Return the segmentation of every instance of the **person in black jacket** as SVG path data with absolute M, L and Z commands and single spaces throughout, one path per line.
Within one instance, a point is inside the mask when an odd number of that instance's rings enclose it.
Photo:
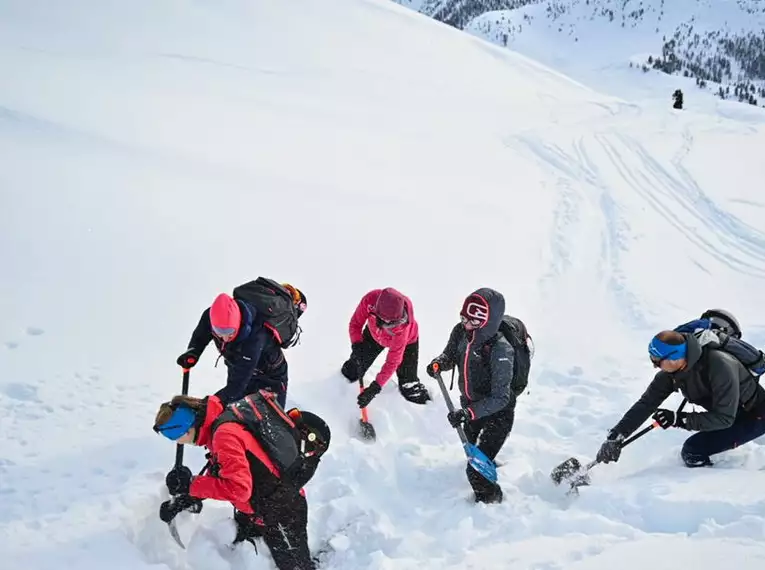
M 276 394 L 278 403 L 285 408 L 288 382 L 288 366 L 282 349 L 272 333 L 265 327 L 255 307 L 240 299 L 235 299 L 225 293 L 220 293 L 211 306 L 203 312 L 197 326 L 193 332 L 186 351 L 178 357 L 177 362 L 182 368 L 190 368 L 194 366 L 209 343 L 214 342 L 228 369 L 227 384 L 214 394 L 225 404 L 235 401 L 260 389 L 266 389 Z M 306 310 L 305 296 L 298 289 L 285 285 L 299 301 L 296 306 L 299 316 Z
M 653 337 L 649 345 L 649 355 L 655 367 L 660 369 L 642 396 L 610 431 L 597 456 L 598 460 L 606 463 L 619 460 L 622 441 L 632 433 L 650 416 L 664 429 L 674 427 L 697 432 L 686 440 L 680 454 L 687 467 L 712 466 L 711 456 L 741 445 L 765 434 L 765 391 L 744 365 L 730 354 L 709 346 L 702 347 L 694 334 L 663 331 Z M 677 412 L 659 407 L 674 391 L 680 391 L 689 403 L 699 405 L 707 411 L 697 412 Z
M 516 395 L 512 389 L 514 362 L 514 349 L 498 329 L 504 316 L 505 300 L 501 293 L 489 288 L 480 288 L 467 297 L 460 312 L 461 322 L 454 327 L 443 352 L 428 365 L 426 373 L 435 378 L 435 364 L 444 372 L 457 366 L 459 374 L 459 384 L 461 408 L 449 413 L 448 420 L 453 427 L 463 424 L 468 441 L 476 445 L 488 457 L 493 460 L 501 449 L 513 426 Z M 489 482 L 468 464 L 467 469 L 467 478 L 474 491 L 476 502 L 502 502 L 503 492 L 497 483 Z

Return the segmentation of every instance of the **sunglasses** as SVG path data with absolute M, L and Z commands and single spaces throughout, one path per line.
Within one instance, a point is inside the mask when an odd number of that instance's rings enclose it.
M 468 324 L 469 324 L 476 327 L 480 326 L 483 322 L 481 319 L 470 319 L 463 315 L 462 316 L 461 314 L 460 319 L 463 325 Z
M 673 351 L 665 356 L 659 356 L 652 354 L 649 355 L 650 360 L 655 368 L 661 368 L 662 363 L 667 360 L 675 360 L 680 359 L 684 357 L 684 353 L 678 350 Z
M 212 326 L 212 332 L 218 337 L 227 340 L 233 337 L 236 332 L 236 328 L 232 327 L 220 327 Z

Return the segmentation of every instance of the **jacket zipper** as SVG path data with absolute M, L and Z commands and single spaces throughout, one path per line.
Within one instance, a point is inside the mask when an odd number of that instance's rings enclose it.
M 469 372 L 469 357 L 471 346 L 473 342 L 472 340 L 468 342 L 466 350 L 463 364 L 464 374 L 464 385 L 466 398 L 470 401 L 472 400 L 469 390 L 469 378 L 468 380 Z

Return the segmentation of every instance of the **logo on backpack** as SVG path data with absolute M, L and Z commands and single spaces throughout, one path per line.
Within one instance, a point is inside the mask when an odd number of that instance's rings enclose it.
M 511 385 L 513 391 L 516 396 L 521 395 L 525 390 L 528 384 L 528 379 L 530 371 L 531 361 L 534 355 L 534 348 L 533 341 L 525 325 L 520 319 L 508 315 L 504 315 L 499 327 L 499 333 L 503 335 L 514 349 L 513 378 Z
M 252 305 L 257 311 L 256 319 L 262 320 L 265 327 L 272 333 L 280 347 L 287 348 L 297 345 L 302 330 L 298 324 L 300 309 L 294 302 L 292 293 L 283 286 L 271 279 L 259 276 L 256 280 L 248 282 L 237 287 L 233 291 L 233 297 Z
M 698 340 L 701 346 L 723 351 L 735 357 L 753 376 L 758 377 L 765 373 L 765 354 L 758 349 L 741 339 L 741 332 L 735 320 L 730 323 L 721 322 L 713 316 L 709 318 L 705 317 L 711 312 L 707 311 L 701 318 L 690 321 L 675 328 L 675 332 L 693 334 Z
M 319 416 L 295 408 L 286 413 L 276 401 L 274 393 L 264 390 L 260 390 L 237 401 L 230 403 L 212 425 L 212 434 L 223 423 L 234 422 L 243 426 L 259 443 L 278 470 L 280 481 L 289 484 L 297 490 L 303 487 L 314 475 L 322 455 L 328 450 L 331 434 L 328 426 Z

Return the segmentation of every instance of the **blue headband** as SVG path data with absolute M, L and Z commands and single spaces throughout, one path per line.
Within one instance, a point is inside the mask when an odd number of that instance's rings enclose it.
M 652 339 L 648 346 L 648 350 L 651 358 L 658 361 L 666 359 L 675 360 L 685 358 L 687 349 L 687 343 L 676 345 L 667 344 L 655 336 Z
M 177 440 L 189 431 L 196 421 L 196 413 L 191 408 L 184 406 L 179 406 L 174 411 L 170 418 L 162 425 L 157 427 L 157 431 L 169 439 L 173 441 Z

